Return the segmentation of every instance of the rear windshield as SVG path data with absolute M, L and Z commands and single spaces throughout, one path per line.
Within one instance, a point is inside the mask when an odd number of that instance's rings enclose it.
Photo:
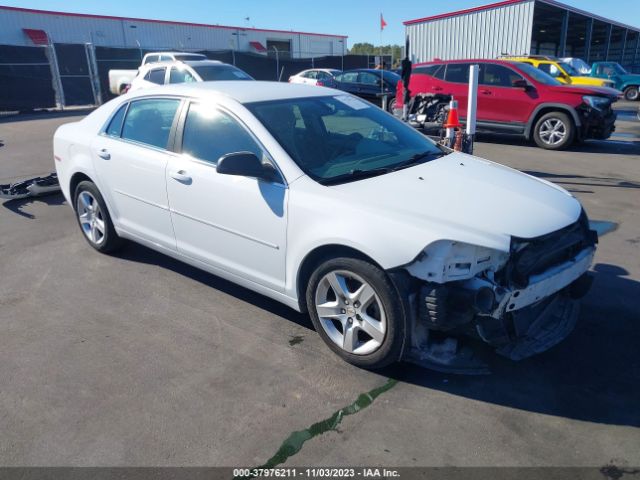
M 208 58 L 204 55 L 198 54 L 177 54 L 175 55 L 174 56 L 175 60 L 180 61 L 190 61 L 205 60 Z
M 524 73 L 538 82 L 547 85 L 551 85 L 556 86 L 563 84 L 546 73 L 531 65 L 527 63 L 521 62 L 517 64 L 517 68 Z
M 240 80 L 253 80 L 253 78 L 245 72 L 237 68 L 230 65 L 208 65 L 204 66 L 192 66 L 193 70 L 195 70 L 202 79 L 204 81 Z

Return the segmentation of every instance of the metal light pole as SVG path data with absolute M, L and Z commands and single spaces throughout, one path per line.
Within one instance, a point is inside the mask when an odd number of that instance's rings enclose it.
M 272 44 L 272 47 L 276 53 L 276 81 L 278 80 L 279 72 L 279 54 L 278 49 L 274 46 Z

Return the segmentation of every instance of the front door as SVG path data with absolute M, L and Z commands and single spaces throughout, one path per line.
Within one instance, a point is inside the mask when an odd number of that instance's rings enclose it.
M 94 166 L 97 173 L 98 186 L 109 202 L 110 212 L 117 224 L 132 234 L 175 251 L 175 241 L 168 206 L 165 175 L 169 155 L 167 148 L 175 117 L 180 103 L 179 99 L 159 98 L 148 98 L 127 103 L 116 113 L 106 131 L 95 139 L 92 144 Z
M 185 255 L 275 290 L 284 291 L 287 211 L 286 206 L 288 190 L 283 182 L 265 182 L 254 178 L 217 174 L 216 167 L 217 160 L 225 154 L 246 151 L 254 153 L 267 161 L 267 154 L 251 134 L 234 116 L 212 105 L 191 103 L 185 115 L 182 137 L 178 138 L 180 154 L 170 160 L 167 170 L 167 189 L 178 251 Z
M 477 117 L 478 121 L 491 122 L 512 126 L 516 128 L 523 126 L 527 121 L 533 111 L 534 101 L 538 94 L 535 90 L 526 90 L 521 87 L 513 87 L 513 81 L 525 79 L 514 70 L 502 65 L 486 63 L 481 63 L 479 73 L 478 100 L 478 112 Z

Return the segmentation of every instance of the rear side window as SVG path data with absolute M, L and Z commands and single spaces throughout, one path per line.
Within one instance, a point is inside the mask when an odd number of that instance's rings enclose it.
M 374 86 L 379 85 L 380 81 L 380 77 L 376 76 L 376 75 L 369 72 L 361 72 L 359 78 L 359 83 L 361 83 L 367 85 L 372 85 Z
M 469 79 L 469 72 L 470 64 L 464 63 L 456 63 L 447 65 L 445 80 L 449 82 L 460 83 L 468 83 Z
M 127 104 L 123 105 L 120 108 L 113 117 L 108 127 L 104 132 L 109 136 L 116 137 L 120 137 L 122 129 L 123 122 L 127 107 Z
M 437 70 L 433 73 L 433 77 L 438 79 L 443 80 L 444 78 L 446 67 L 446 65 L 439 65 Z
M 125 119 L 122 131 L 122 138 L 152 146 L 164 149 L 167 147 L 170 132 L 177 109 L 179 105 L 180 101 L 176 99 L 147 99 L 138 101 L 131 103 Z
M 196 81 L 189 71 L 185 69 L 179 69 L 173 66 L 170 71 L 170 75 L 169 82 L 170 84 L 181 83 L 191 83 Z
M 158 55 L 152 55 L 150 56 L 149 56 L 145 59 L 144 64 L 154 63 L 158 61 Z
M 358 76 L 358 72 L 349 72 L 342 74 L 335 78 L 339 81 L 347 83 L 357 83 Z
M 412 69 L 412 73 L 419 74 L 423 74 L 432 76 L 440 69 L 441 65 L 430 65 L 426 66 L 422 66 L 416 67 Z
M 153 83 L 161 85 L 164 84 L 165 75 L 166 69 L 164 68 L 155 69 L 151 70 L 145 75 L 144 79 Z
M 215 164 L 224 155 L 237 152 L 248 151 L 256 154 L 258 158 L 262 158 L 262 150 L 253 138 L 241 124 L 229 115 L 205 104 L 192 103 L 189 108 L 184 127 L 182 143 L 182 152 L 195 158 Z

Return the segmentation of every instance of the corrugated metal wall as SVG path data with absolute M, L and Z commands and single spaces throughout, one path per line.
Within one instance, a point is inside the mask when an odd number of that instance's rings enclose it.
M 435 59 L 494 58 L 503 53 L 519 54 L 528 53 L 530 49 L 534 6 L 534 0 L 469 13 L 407 25 L 406 30 L 410 43 L 410 54 L 415 55 L 417 63 Z
M 52 41 L 56 43 L 92 43 L 97 46 L 122 47 L 137 47 L 139 43 L 142 48 L 152 49 L 205 50 L 217 50 L 234 49 L 240 51 L 252 51 L 250 42 L 259 42 L 266 47 L 267 40 L 282 40 L 291 42 L 291 51 L 294 58 L 319 56 L 324 55 L 341 55 L 347 49 L 346 38 L 328 35 L 314 35 L 302 33 L 238 29 L 212 26 L 202 26 L 119 19 L 88 17 L 27 12 L 0 8 L 0 44 L 28 46 L 32 44 L 22 30 L 24 28 L 45 30 Z

